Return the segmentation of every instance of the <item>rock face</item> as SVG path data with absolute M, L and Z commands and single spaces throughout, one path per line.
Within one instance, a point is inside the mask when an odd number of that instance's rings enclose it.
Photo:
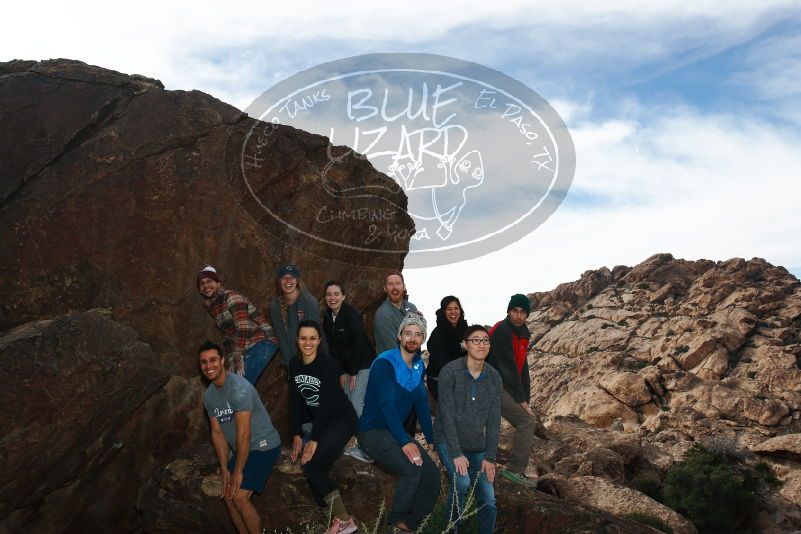
M 193 278 L 205 263 L 212 263 L 222 275 L 226 287 L 239 290 L 264 309 L 275 294 L 277 266 L 290 260 L 301 267 L 305 284 L 317 296 L 328 278 L 348 281 L 350 302 L 361 309 L 379 299 L 381 272 L 402 266 L 413 224 L 406 214 L 393 222 L 406 238 L 370 244 L 370 250 L 357 248 L 370 237 L 369 216 L 391 207 L 406 207 L 406 198 L 393 181 L 376 171 L 367 161 L 353 157 L 337 158 L 327 139 L 288 127 L 260 124 L 236 109 L 198 91 L 165 91 L 159 81 L 123 74 L 67 60 L 0 63 L 0 96 L 4 124 L 0 136 L 0 244 L 5 252 L 0 257 L 0 289 L 5 297 L 0 305 L 0 331 L 28 322 L 86 308 L 110 308 L 115 317 L 132 325 L 161 358 L 170 359 L 183 376 L 194 375 L 195 365 L 184 356 L 211 332 L 209 319 L 200 307 Z M 371 194 L 347 196 L 338 192 L 352 187 Z M 310 229 L 306 235 L 291 227 Z
M 185 450 L 172 458 L 142 486 L 136 505 L 143 512 L 145 532 L 214 533 L 230 530 L 224 506 L 219 499 L 220 486 L 216 463 L 210 445 Z M 557 498 L 531 489 L 518 487 L 499 477 L 496 486 L 499 512 L 496 530 L 500 532 L 551 534 L 593 532 L 614 534 L 647 534 L 654 531 L 636 522 L 587 508 L 581 504 Z M 283 532 L 289 527 L 294 532 L 322 532 L 326 517 L 313 501 L 307 484 L 297 467 L 288 463 L 286 453 L 268 481 L 265 496 L 255 498 L 254 502 L 264 518 L 268 532 L 276 529 Z M 387 504 L 391 500 L 393 480 L 379 469 L 343 456 L 333 465 L 332 478 L 337 481 L 349 512 L 371 532 L 378 517 L 381 499 Z M 279 493 L 284 505 L 275 505 Z
M 772 266 L 760 259 L 719 262 L 677 260 L 668 254 L 659 254 L 632 268 L 622 267 L 586 272 L 579 281 L 561 285 L 551 292 L 530 294 L 533 310 L 528 325 L 535 337 L 531 357 L 533 401 L 546 416 L 577 415 L 591 425 L 609 428 L 616 420 L 628 431 L 658 431 L 672 409 L 690 410 L 701 420 L 727 421 L 734 425 L 770 432 L 769 428 L 798 429 L 801 401 L 801 370 L 797 364 L 801 351 L 801 284 L 783 268 Z
M 217 266 L 227 288 L 240 290 L 264 311 L 276 291 L 276 266 L 290 261 L 300 266 L 306 286 L 318 296 L 326 279 L 340 279 L 349 288 L 349 302 L 368 311 L 382 299 L 382 272 L 401 268 L 413 222 L 401 214 L 407 200 L 397 185 L 361 158 L 345 157 L 324 138 L 287 127 L 263 124 L 204 93 L 166 90 L 158 80 L 124 74 L 68 60 L 0 62 L 0 242 L 1 340 L 5 389 L 1 456 L 4 460 L 0 502 L 0 531 L 53 532 L 138 531 L 143 521 L 133 505 L 140 483 L 178 449 L 208 440 L 195 354 L 199 341 L 220 338 L 196 293 L 195 274 L 206 262 Z M 280 430 L 286 417 L 285 379 L 274 360 L 257 386 Z M 391 212 L 395 233 L 382 237 L 371 234 L 370 219 Z
M 41 321 L 16 328 L 0 338 L 0 377 L 4 385 L 4 408 L 0 414 L 0 425 L 3 429 L 0 448 L 4 460 L 0 469 L 0 518 L 17 511 L 10 524 L 21 524 L 27 515 L 39 507 L 47 509 L 51 500 L 60 500 L 53 490 L 60 487 L 62 494 L 73 486 L 79 486 L 120 456 L 134 458 L 149 455 L 149 451 L 137 450 L 143 443 L 125 430 L 139 407 L 163 389 L 170 377 L 148 345 L 139 341 L 136 332 L 111 320 L 107 314 L 91 310 L 74 316 Z M 95 510 L 83 510 L 90 518 L 100 507 L 114 505 L 97 493 L 82 496 L 86 502 L 94 502 Z M 69 525 L 79 511 L 55 504 L 62 525 Z M 101 512 L 113 514 L 113 510 L 104 507 Z M 112 493 L 121 488 L 105 488 Z

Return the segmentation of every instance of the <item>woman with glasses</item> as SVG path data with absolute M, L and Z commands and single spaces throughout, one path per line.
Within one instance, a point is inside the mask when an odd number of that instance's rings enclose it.
M 472 325 L 464 331 L 463 343 L 468 355 L 444 365 L 439 374 L 439 394 L 438 415 L 434 424 L 435 447 L 448 476 L 449 482 L 447 514 L 448 530 L 452 528 L 458 531 L 459 521 L 464 512 L 466 496 L 469 488 L 475 484 L 477 508 L 478 534 L 489 534 L 493 532 L 497 512 L 494 492 L 495 466 L 501 416 L 501 395 L 502 381 L 499 373 L 485 362 L 490 350 L 490 333 L 481 325 Z
M 434 399 L 438 400 L 438 376 L 442 367 L 451 361 L 461 358 L 464 354 L 462 346 L 462 340 L 467 324 L 464 317 L 464 311 L 458 298 L 450 295 L 442 298 L 440 307 L 436 312 L 436 321 L 437 325 L 431 334 L 427 344 L 427 349 L 429 353 L 429 361 L 426 370 L 428 389 Z
M 355 521 L 347 512 L 337 487 L 329 478 L 329 471 L 345 445 L 356 432 L 357 417 L 352 405 L 345 395 L 340 385 L 340 370 L 336 360 L 323 353 L 318 354 L 322 333 L 320 325 L 314 320 L 304 320 L 299 323 L 297 338 L 298 357 L 292 360 L 289 365 L 290 425 L 294 436 L 291 457 L 293 463 L 299 459 L 315 500 L 320 507 L 332 511 L 332 523 L 326 534 L 348 534 L 358 530 Z M 304 442 L 302 424 L 307 421 L 313 424 L 308 442 Z

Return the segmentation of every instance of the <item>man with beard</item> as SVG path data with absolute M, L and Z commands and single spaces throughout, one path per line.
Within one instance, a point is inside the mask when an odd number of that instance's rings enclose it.
M 216 270 L 211 265 L 207 265 L 198 274 L 196 278 L 197 287 L 202 298 L 204 307 L 212 317 L 222 336 L 222 342 L 228 364 L 235 373 L 243 376 L 254 385 L 278 349 L 277 339 L 274 330 L 249 299 L 236 291 L 223 289 L 221 280 Z
M 225 372 L 226 359 L 217 345 L 208 341 L 199 347 L 198 360 L 202 374 L 210 383 L 202 399 L 209 418 L 212 444 L 219 464 L 221 479 L 221 497 L 224 501 L 232 522 L 239 533 L 258 534 L 262 532 L 262 520 L 251 500 L 253 493 L 261 494 L 274 465 L 280 456 L 281 448 L 280 438 L 257 392 L 249 382 L 237 374 Z
M 374 460 L 377 466 L 397 477 L 393 500 L 388 517 L 390 527 L 404 532 L 416 530 L 427 515 L 433 510 L 440 487 L 440 472 L 425 449 L 404 429 L 403 422 L 414 407 L 417 412 L 426 441 L 429 445 L 433 443 L 433 431 L 427 393 L 423 381 L 424 365 L 419 351 L 426 335 L 426 321 L 418 312 L 411 312 L 403 318 L 398 328 L 396 338 L 400 343 L 399 347 L 381 353 L 372 364 L 363 411 L 358 423 L 359 443 Z
M 501 414 L 515 429 L 510 458 L 501 475 L 511 481 L 523 485 L 534 485 L 526 473 L 531 448 L 536 427 L 536 418 L 529 405 L 530 397 L 530 380 L 527 356 L 530 333 L 526 324 L 526 320 L 530 312 L 530 301 L 524 294 L 515 294 L 511 298 L 507 308 L 507 317 L 490 329 L 491 351 L 487 360 L 501 375 L 503 386 L 501 401 Z
M 388 350 L 397 348 L 398 342 L 397 335 L 400 324 L 408 312 L 417 312 L 416 306 L 408 301 L 403 276 L 401 272 L 394 270 L 386 274 L 384 287 L 387 298 L 379 307 L 375 313 L 373 327 L 377 353 L 381 353 Z

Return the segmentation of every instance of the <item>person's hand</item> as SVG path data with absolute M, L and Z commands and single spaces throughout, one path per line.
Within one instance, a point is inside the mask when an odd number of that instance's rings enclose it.
M 403 446 L 402 450 L 404 454 L 409 460 L 412 463 L 418 466 L 422 466 L 422 458 L 420 450 L 417 444 L 413 441 Z
M 224 467 L 220 469 L 221 475 L 221 490 L 220 499 L 225 499 L 231 482 L 231 475 L 227 468 Z
M 293 439 L 292 451 L 290 458 L 291 462 L 296 462 L 301 453 L 303 446 L 303 441 L 301 436 L 296 435 Z
M 343 373 L 345 374 L 340 375 L 339 379 L 340 385 L 343 389 L 343 390 L 347 391 L 346 387 L 349 375 L 347 373 Z
M 529 402 L 524 402 L 520 403 L 520 405 L 529 415 L 533 417 L 534 415 L 528 403 Z
M 496 469 L 496 464 L 493 463 L 486 460 L 482 460 L 482 464 L 481 471 L 486 474 L 486 476 L 491 485 L 494 483 Z
M 465 476 L 468 474 L 469 462 L 466 457 L 463 455 L 453 459 L 454 466 L 458 474 Z
M 309 440 L 304 446 L 301 460 L 301 464 L 305 464 L 310 461 L 316 450 L 317 442 L 313 440 Z
M 226 496 L 226 500 L 231 501 L 238 493 L 242 483 L 243 479 L 243 473 L 240 471 L 234 471 L 231 475 L 230 479 L 230 483 L 228 488 L 228 492 Z
M 357 376 L 355 375 L 349 375 L 349 391 L 351 391 L 351 392 L 355 389 L 356 385 L 356 380 Z

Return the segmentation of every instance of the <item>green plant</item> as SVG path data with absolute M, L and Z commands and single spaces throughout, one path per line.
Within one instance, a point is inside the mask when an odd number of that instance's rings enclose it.
M 754 396 L 754 399 L 759 400 L 766 400 L 767 398 L 767 396 L 766 395 L 762 393 L 759 393 Z
M 685 460 L 671 467 L 666 476 L 664 487 L 665 504 L 690 519 L 701 533 L 734 532 L 758 509 L 758 500 L 755 494 L 753 480 L 737 468 L 736 462 L 727 457 L 716 455 L 701 446 L 697 445 L 688 452 Z
M 644 361 L 638 360 L 635 365 L 635 368 L 638 369 L 642 369 L 648 366 L 649 364 L 649 362 L 648 361 Z
M 753 379 L 756 377 L 757 373 L 754 371 L 750 371 L 746 373 L 747 378 L 749 379 Z
M 689 346 L 685 345 L 677 346 L 674 350 L 674 355 L 679 355 L 685 353 L 689 351 Z
M 636 286 L 638 289 L 645 290 L 649 289 L 650 285 L 646 282 L 639 282 Z
M 663 494 L 661 482 L 655 479 L 647 477 L 638 477 L 633 480 L 633 488 L 658 502 L 663 502 Z
M 761 461 L 756 463 L 753 467 L 754 471 L 759 478 L 766 484 L 774 487 L 780 485 L 781 483 L 775 474 L 772 468 L 764 461 Z
M 628 323 L 626 319 L 622 319 L 616 323 L 620 326 L 628 326 Z
M 641 512 L 633 512 L 635 513 L 626 514 L 625 517 L 653 528 L 661 532 L 668 534 L 672 534 L 672 528 L 659 518 L 649 514 Z
M 603 323 L 600 327 L 600 329 L 605 329 L 611 327 L 613 327 L 613 325 L 609 323 Z
M 790 336 L 783 341 L 783 345 L 786 346 L 801 343 L 801 339 L 795 336 Z
M 670 406 L 669 406 L 664 405 L 660 407 L 661 411 L 665 412 L 669 412 L 671 410 Z
M 596 352 L 600 350 L 599 347 L 595 346 L 592 346 L 587 349 L 587 353 L 592 353 Z
M 587 303 L 586 305 L 586 309 L 588 309 L 588 310 L 593 308 L 593 305 L 591 303 Z

